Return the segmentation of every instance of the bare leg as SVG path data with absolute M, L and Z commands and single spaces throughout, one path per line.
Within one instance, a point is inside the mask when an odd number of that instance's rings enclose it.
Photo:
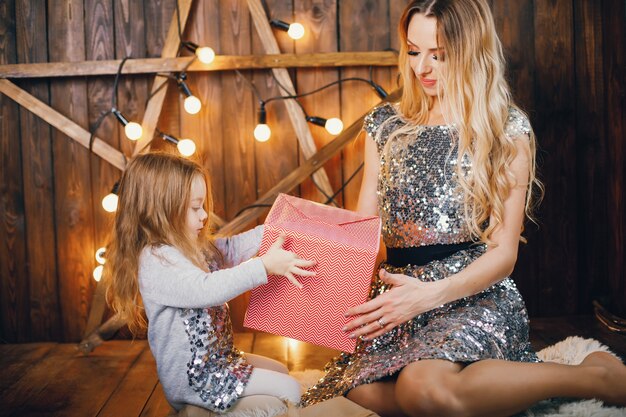
M 395 400 L 395 378 L 386 378 L 386 379 L 372 383 L 358 386 L 348 392 L 346 397 L 352 401 L 384 417 L 406 417 Z
M 406 414 L 414 416 L 472 416 L 491 417 L 508 416 L 525 409 L 541 400 L 554 397 L 596 398 L 618 404 L 626 404 L 626 367 L 618 360 L 607 354 L 598 352 L 589 355 L 581 365 L 575 366 L 550 363 L 523 363 L 498 360 L 483 360 L 464 367 L 458 364 L 440 360 L 426 360 L 413 363 L 404 368 L 399 375 L 395 386 L 396 402 Z

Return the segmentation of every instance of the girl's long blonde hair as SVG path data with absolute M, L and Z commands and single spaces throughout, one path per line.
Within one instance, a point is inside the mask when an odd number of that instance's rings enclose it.
M 197 177 L 203 178 L 207 187 L 207 196 L 204 209 L 211 214 L 212 204 L 209 177 L 201 166 L 189 160 L 168 153 L 148 153 L 136 157 L 129 163 L 120 180 L 118 192 L 119 199 L 111 241 L 106 249 L 106 259 L 103 278 L 107 288 L 107 298 L 114 311 L 127 321 L 129 328 L 133 333 L 145 329 L 146 324 L 139 292 L 138 277 L 138 264 L 140 253 L 144 248 L 171 245 L 179 250 L 198 267 L 208 271 L 208 261 L 221 262 L 221 255 L 208 236 L 208 226 L 203 229 L 200 237 L 191 236 L 187 233 L 186 218 L 189 203 L 192 181 Z
M 464 207 L 465 220 L 473 236 L 483 242 L 491 244 L 489 236 L 503 221 L 504 203 L 512 187 L 517 185 L 509 167 L 518 153 L 513 139 L 504 134 L 510 107 L 515 107 L 504 73 L 505 65 L 502 46 L 496 32 L 492 14 L 486 0 L 417 0 L 407 5 L 399 24 L 400 47 L 399 68 L 404 84 L 403 94 L 399 108 L 402 117 L 415 125 L 426 123 L 433 100 L 445 98 L 444 118 L 456 125 L 458 134 L 458 152 L 457 175 L 465 196 Z M 442 82 L 438 98 L 430 97 L 425 94 L 408 60 L 407 32 L 411 18 L 417 13 L 437 19 L 437 44 L 443 48 L 445 70 L 439 75 Z M 536 145 L 534 133 L 530 131 L 529 181 L 525 205 L 525 215 L 531 220 L 536 198 L 533 192 L 535 188 L 541 193 L 542 187 L 535 174 L 535 159 Z M 461 159 L 468 156 L 472 166 L 470 173 L 463 173 Z

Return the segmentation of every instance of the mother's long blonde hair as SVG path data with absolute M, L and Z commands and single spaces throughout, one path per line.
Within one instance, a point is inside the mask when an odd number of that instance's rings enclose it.
M 195 177 L 203 178 L 207 186 L 205 209 L 210 214 L 212 207 L 209 178 L 203 168 L 192 161 L 168 153 L 148 153 L 136 157 L 128 165 L 121 178 L 118 191 L 119 199 L 111 241 L 106 250 L 106 261 L 103 278 L 107 288 L 107 297 L 114 311 L 127 321 L 130 330 L 134 333 L 145 328 L 146 324 L 141 305 L 138 282 L 138 263 L 141 252 L 145 247 L 154 247 L 162 245 L 170 245 L 176 247 L 193 263 L 201 269 L 207 270 L 207 261 L 221 261 L 221 255 L 208 236 L 207 226 L 198 238 L 187 233 L 186 219 L 192 183 Z
M 408 4 L 399 23 L 400 47 L 399 68 L 402 75 L 404 87 L 400 108 L 402 117 L 415 124 L 427 123 L 429 110 L 436 98 L 426 96 L 408 60 L 407 32 L 411 18 L 417 13 L 437 19 L 437 44 L 443 48 L 445 70 L 441 73 L 442 87 L 439 92 L 439 100 L 444 96 L 446 103 L 444 117 L 458 128 L 458 152 L 457 175 L 465 196 L 464 207 L 465 220 L 472 234 L 481 241 L 491 243 L 489 236 L 503 221 L 504 203 L 512 187 L 516 185 L 510 166 L 517 154 L 515 142 L 504 133 L 510 106 L 515 107 L 504 74 L 505 67 L 502 46 L 496 32 L 492 14 L 486 0 L 418 0 Z M 542 187 L 535 175 L 535 155 L 536 147 L 534 133 L 530 131 L 529 181 L 525 207 L 526 216 L 531 219 L 535 199 L 532 191 L 536 187 L 541 195 Z M 469 175 L 463 174 L 461 161 L 464 156 L 470 159 L 472 167 Z

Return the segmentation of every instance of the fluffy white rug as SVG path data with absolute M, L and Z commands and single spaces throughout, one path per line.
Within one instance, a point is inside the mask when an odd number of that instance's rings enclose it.
M 601 401 L 593 400 L 587 400 L 564 403 L 560 403 L 556 401 L 545 401 L 519 415 L 515 417 L 626 417 L 626 408 L 606 407 Z M 603 351 L 611 353 L 608 347 L 593 339 L 586 339 L 579 337 L 570 337 L 538 352 L 538 356 L 544 361 L 575 365 L 580 363 L 590 352 Z M 298 380 L 304 389 L 314 385 L 323 375 L 322 370 L 308 370 L 301 372 L 292 372 L 291 375 Z

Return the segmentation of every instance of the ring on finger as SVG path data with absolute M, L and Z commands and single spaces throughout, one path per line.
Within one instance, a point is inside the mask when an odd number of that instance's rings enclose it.
M 377 320 L 378 324 L 382 330 L 384 328 L 386 324 L 382 317 Z

